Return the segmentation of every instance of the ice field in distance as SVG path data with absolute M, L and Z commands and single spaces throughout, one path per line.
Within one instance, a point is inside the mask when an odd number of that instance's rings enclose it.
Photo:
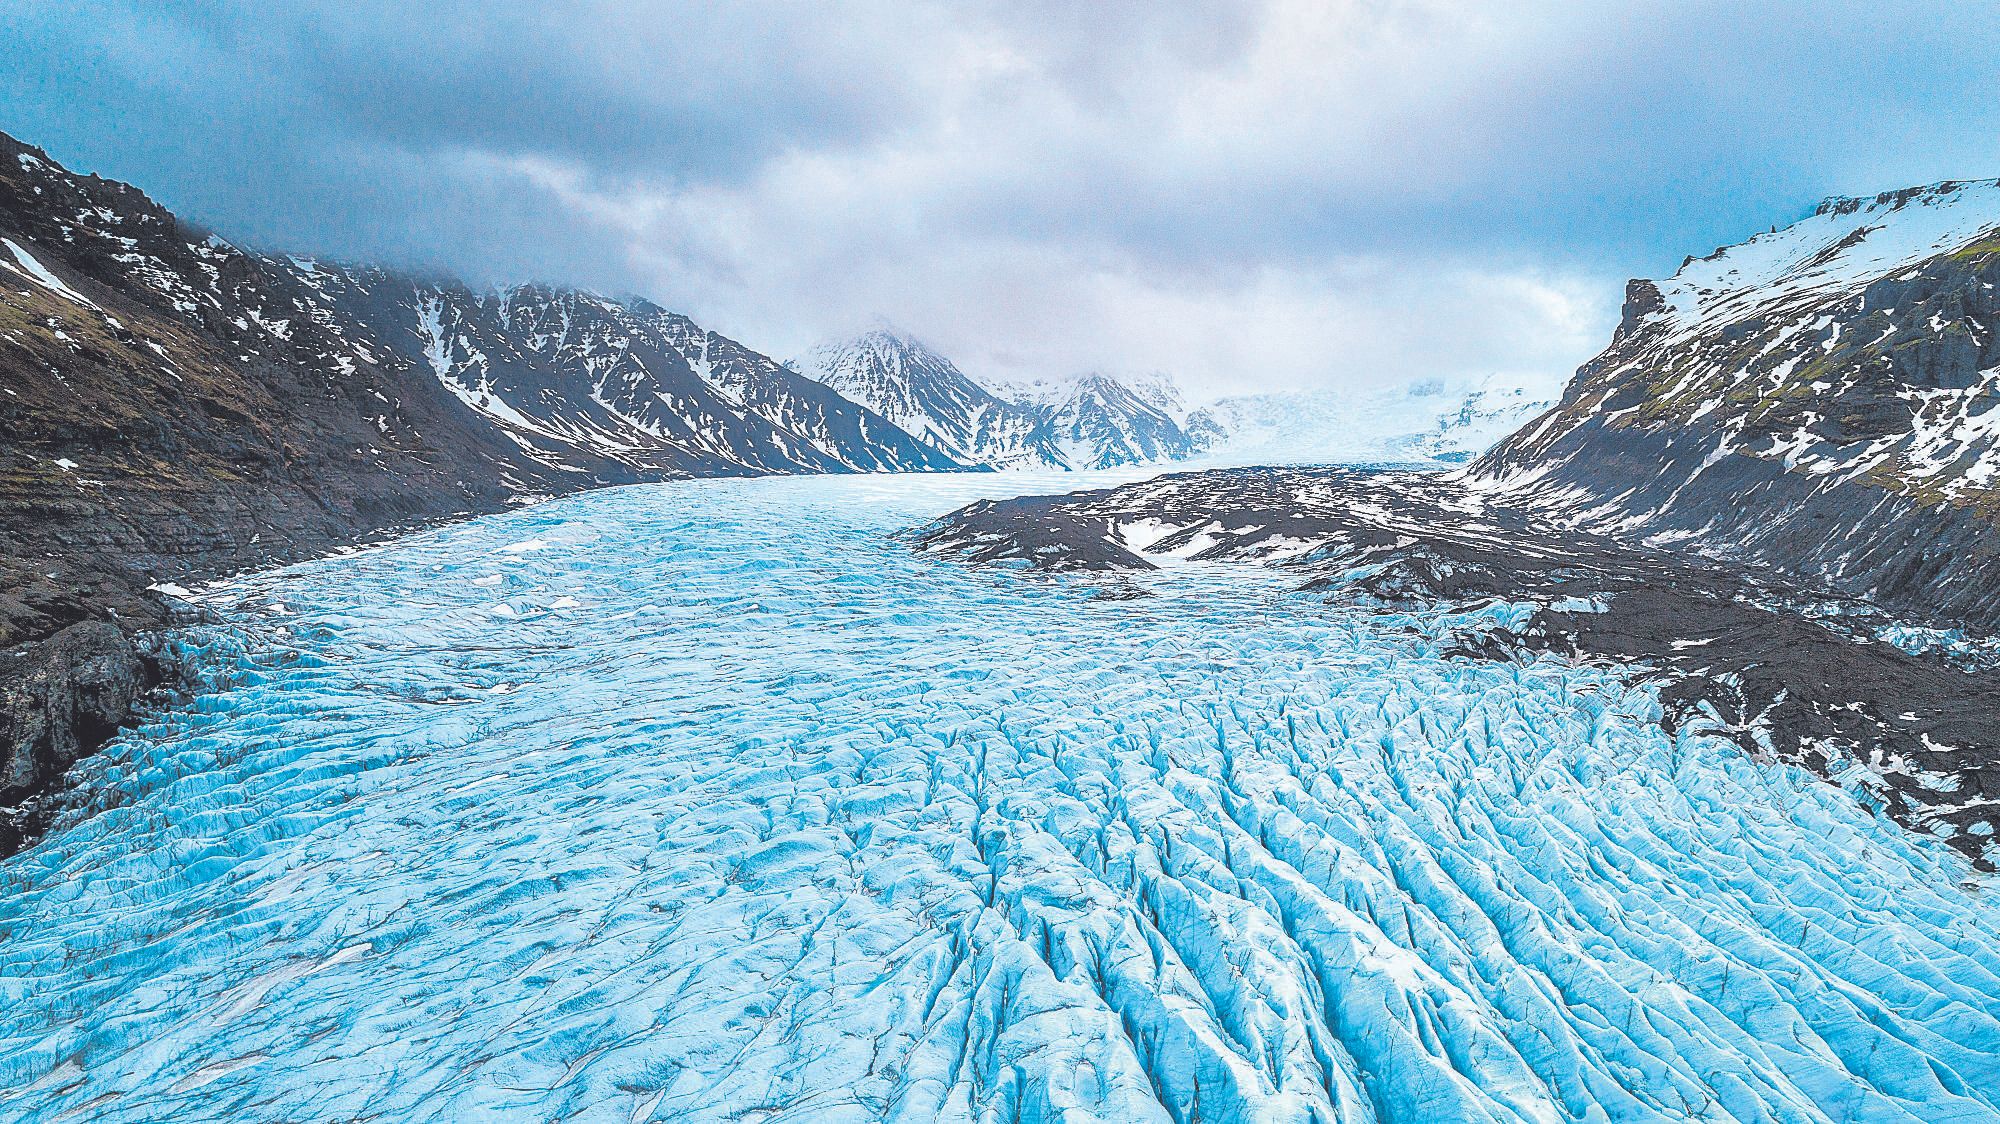
M 230 621 L 189 639 L 216 690 L 86 762 L 116 806 L 66 820 L 40 845 L 0 865 L 0 1119 L 15 1121 L 585 1120 L 590 1121 L 2000 1121 L 2000 914 L 1993 887 L 1941 842 L 1909 835 L 1803 771 L 1761 763 L 1718 736 L 1663 733 L 1656 699 L 1613 669 L 1443 659 L 1444 635 L 1478 621 L 1331 607 L 1269 570 L 1190 564 L 1139 577 L 1152 598 L 1095 600 L 1090 581 L 1039 579 L 917 556 L 889 534 L 981 496 L 1051 490 L 1018 476 L 714 480 L 605 490 L 421 534 L 387 547 L 242 580 L 211 596 Z

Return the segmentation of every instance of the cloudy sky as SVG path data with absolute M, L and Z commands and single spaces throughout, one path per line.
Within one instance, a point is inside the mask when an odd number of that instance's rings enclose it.
M 1466 3 L 1420 0 L 680 4 L 426 0 L 22 0 L 0 6 L 0 126 L 75 167 L 135 182 L 173 208 L 244 244 L 444 270 L 480 282 L 542 279 L 646 295 L 781 357 L 883 318 L 933 342 L 972 372 L 1022 378 L 1091 369 L 1169 369 L 1203 392 L 1567 371 L 1606 342 L 1625 277 L 1668 274 L 1682 258 L 1802 215 L 1821 197 L 2000 173 L 2000 3 Z

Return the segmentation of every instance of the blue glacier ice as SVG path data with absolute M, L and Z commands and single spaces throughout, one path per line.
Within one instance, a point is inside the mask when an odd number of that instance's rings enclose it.
M 213 690 L 81 765 L 100 800 L 0 867 L 0 1119 L 42 1121 L 588 1120 L 593 1121 L 2000 1121 L 2000 903 L 1957 853 L 1879 818 L 1846 792 L 1696 728 L 1663 732 L 1657 696 L 1616 667 L 1472 662 L 1440 654 L 1471 614 L 1375 615 L 1292 591 L 1297 579 L 1259 568 L 1189 564 L 1142 576 L 1148 599 L 1098 599 L 1092 579 L 1042 579 L 917 556 L 891 534 L 1016 479 L 886 478 L 691 482 L 603 491 L 419 534 L 388 546 L 223 584 L 205 595 L 225 620 L 182 641 Z

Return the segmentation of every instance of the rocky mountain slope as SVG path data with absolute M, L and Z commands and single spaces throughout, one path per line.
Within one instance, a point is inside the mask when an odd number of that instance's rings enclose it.
M 952 362 L 915 339 L 880 328 L 850 340 L 823 345 L 794 361 L 797 370 L 848 398 L 868 406 L 913 435 L 959 461 L 1002 468 L 1065 468 L 1043 410 L 1000 398 L 961 372 Z
M 2000 622 L 2000 321 L 2000 182 L 1980 181 L 1902 190 L 1866 199 L 1833 199 L 1798 223 L 1688 262 L 1666 282 L 1633 281 L 1613 345 L 1579 371 L 1554 411 L 1506 440 L 1474 466 L 1475 481 L 1501 494 L 1563 514 L 1574 524 L 1700 549 L 1824 583 L 1902 612 L 1994 629 Z
M 147 585 L 318 553 L 363 534 L 596 485 L 692 475 L 954 469 L 960 464 L 869 410 L 656 306 L 540 287 L 479 294 L 455 284 L 247 253 L 184 223 L 130 186 L 66 171 L 40 151 L 0 135 L 0 809 L 0 851 L 32 817 L 31 798 L 126 719 L 135 698 L 162 674 L 128 640 L 169 611 Z
M 434 375 L 452 394 L 502 432 L 533 460 L 561 471 L 602 458 L 634 477 L 805 472 L 950 470 L 961 466 L 860 406 L 735 342 L 642 300 L 613 300 L 585 292 L 536 285 L 476 293 L 461 285 L 420 281 L 394 272 L 287 260 L 298 281 L 324 303 L 365 323 L 408 367 Z

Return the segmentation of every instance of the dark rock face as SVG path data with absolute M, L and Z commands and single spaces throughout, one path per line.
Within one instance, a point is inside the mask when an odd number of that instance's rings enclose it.
M 148 586 L 316 555 L 357 538 L 587 487 L 694 475 L 954 469 L 961 466 L 873 413 L 743 347 L 652 306 L 537 286 L 481 295 L 453 283 L 248 254 L 188 226 L 130 186 L 66 171 L 41 152 L 0 134 L 0 701 L 0 813 L 6 850 L 32 825 L 65 768 L 122 724 L 155 675 L 137 660 L 130 634 L 161 624 L 165 612 Z
M 919 547 L 977 562 L 1092 575 L 1152 569 L 1148 554 L 1174 553 L 1193 561 L 1260 561 L 1296 570 L 1303 588 L 1371 605 L 1401 608 L 1468 607 L 1505 599 L 1540 605 L 1523 629 L 1467 633 L 1458 648 L 1468 658 L 1512 659 L 1539 652 L 1649 666 L 1671 722 L 1708 721 L 1752 750 L 1843 778 L 1914 829 L 1938 832 L 1987 867 L 2000 816 L 2000 692 L 1989 672 L 1903 651 L 1875 635 L 1885 619 L 1866 604 L 1700 559 L 1576 531 L 1523 508 L 1482 502 L 1450 478 L 1422 473 L 1313 469 L 1250 469 L 1171 476 L 1114 489 L 974 504 L 914 533 Z M 1832 616 L 1808 616 L 1801 607 L 1838 611 Z
M 1474 466 L 1475 475 L 1582 525 L 1688 546 L 1861 596 L 1900 613 L 1993 631 L 2000 620 L 2000 339 L 2000 185 L 1982 182 L 1896 192 L 1870 200 L 1829 201 L 1812 219 L 1690 263 L 1667 283 L 1633 282 L 1614 344 L 1578 372 L 1556 409 L 1503 442 Z
M 0 792 L 28 795 L 23 803 L 0 809 L 0 853 L 11 853 L 45 826 L 48 810 L 38 798 L 50 777 L 57 777 L 79 758 L 97 748 L 132 718 L 143 696 L 161 681 L 156 663 L 139 655 L 131 635 L 106 621 L 85 620 L 66 627 L 40 643 L 5 653 L 14 661 L 0 677 L 0 748 Z

